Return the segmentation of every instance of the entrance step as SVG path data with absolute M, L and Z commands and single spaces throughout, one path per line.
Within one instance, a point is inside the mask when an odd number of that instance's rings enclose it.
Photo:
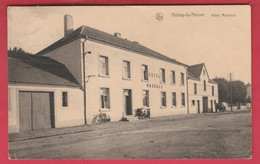
M 132 121 L 137 121 L 138 119 L 138 117 L 130 116 L 129 116 L 124 117 L 131 122 Z

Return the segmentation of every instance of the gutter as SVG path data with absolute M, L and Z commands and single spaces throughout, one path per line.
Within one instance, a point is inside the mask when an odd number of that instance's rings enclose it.
M 83 84 L 84 82 L 83 86 L 84 98 L 84 124 L 87 125 L 86 110 L 86 80 L 85 75 L 86 77 L 85 72 L 85 43 L 87 39 L 85 35 L 83 38 L 84 38 L 84 41 L 80 43 L 82 43 L 82 49 L 83 55 L 82 53 L 83 57 Z
M 188 82 L 188 67 L 184 67 L 186 68 L 186 80 L 187 94 L 187 112 L 189 115 L 189 95 Z

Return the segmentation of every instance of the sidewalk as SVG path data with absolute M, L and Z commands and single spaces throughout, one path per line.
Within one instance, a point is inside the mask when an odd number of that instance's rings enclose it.
M 141 124 L 145 122 L 157 122 L 170 120 L 174 120 L 176 121 L 186 119 L 191 119 L 199 117 L 208 116 L 237 113 L 244 112 L 248 112 L 252 110 L 241 110 L 239 111 L 227 112 L 213 113 L 193 114 L 174 115 L 170 116 L 153 117 L 149 119 L 138 120 L 129 122 L 119 122 L 121 121 L 115 122 L 107 123 L 96 125 L 86 125 L 70 127 L 46 129 L 34 131 L 30 131 L 18 133 L 9 134 L 9 142 L 13 142 L 18 141 L 33 139 L 48 137 L 55 136 L 64 135 L 74 133 L 79 133 L 92 131 L 101 130 L 113 127 L 114 128 L 120 126 L 125 126 L 125 124 L 130 124 L 128 125 L 135 124 Z

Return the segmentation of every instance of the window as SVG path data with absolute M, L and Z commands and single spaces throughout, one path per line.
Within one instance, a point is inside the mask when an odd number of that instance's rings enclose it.
M 145 90 L 143 90 L 143 106 L 149 107 L 149 91 Z
M 102 56 L 100 56 L 99 61 L 99 75 L 104 76 L 108 76 L 109 75 L 108 64 L 108 57 Z
M 128 61 L 123 61 L 123 71 L 122 69 L 123 73 L 123 79 L 127 79 L 131 78 L 130 67 L 130 62 Z
M 198 84 L 194 83 L 194 93 L 196 96 L 197 92 L 197 85 Z
M 203 75 L 205 75 L 205 70 L 203 70 Z
M 161 107 L 166 107 L 166 92 L 161 92 Z
M 206 91 L 206 81 L 204 79 L 204 91 Z
M 142 80 L 143 80 L 147 81 L 148 79 L 148 66 L 146 65 L 142 65 Z
M 181 85 L 184 85 L 184 73 L 181 73 Z
M 195 100 L 192 100 L 192 104 L 194 107 L 195 103 Z
M 62 106 L 64 107 L 68 107 L 68 93 L 66 92 L 62 92 Z
M 160 72 L 160 81 L 161 83 L 165 83 L 165 69 L 162 69 L 161 67 Z
M 214 86 L 212 86 L 212 96 L 214 96 Z
M 172 92 L 172 106 L 177 106 L 176 97 L 176 92 Z
M 174 84 L 175 84 L 175 71 L 171 71 L 171 83 Z
M 185 106 L 185 93 L 181 93 L 182 106 Z
M 101 104 L 101 108 L 104 109 L 110 109 L 110 101 L 109 92 L 109 88 L 102 88 L 100 89 L 101 95 L 100 93 L 101 98 L 100 96 Z

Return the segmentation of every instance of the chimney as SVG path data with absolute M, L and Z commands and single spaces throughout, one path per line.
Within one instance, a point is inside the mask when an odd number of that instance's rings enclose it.
M 121 33 L 116 32 L 115 34 L 114 32 L 114 36 L 121 38 Z
M 73 17 L 67 14 L 65 15 L 64 16 L 64 39 L 66 37 L 73 32 Z

